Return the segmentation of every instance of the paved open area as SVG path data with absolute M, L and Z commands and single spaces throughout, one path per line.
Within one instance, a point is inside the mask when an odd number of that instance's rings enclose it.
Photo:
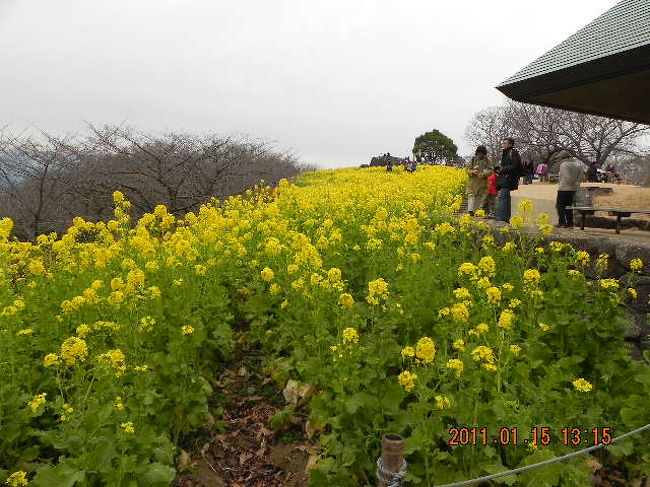
M 613 188 L 613 193 L 596 197 L 594 206 L 636 209 L 650 209 L 650 188 L 630 185 L 602 183 L 583 183 L 583 187 L 595 186 Z M 557 191 L 557 184 L 545 183 L 535 181 L 529 185 L 520 185 L 517 191 L 512 192 L 512 205 L 514 214 L 519 203 L 523 199 L 530 199 L 534 205 L 534 214 L 547 213 L 551 218 L 553 224 L 557 223 L 557 216 L 555 208 L 555 202 Z M 616 236 L 613 229 L 588 228 L 584 230 L 592 234 L 602 236 L 646 240 L 650 239 L 650 232 L 631 229 L 625 229 L 620 236 Z M 650 215 L 639 215 L 632 216 L 636 219 L 650 219 Z M 580 232 L 579 226 L 576 230 L 559 230 L 563 232 L 569 231 Z M 608 213 L 597 213 L 598 216 L 606 217 Z

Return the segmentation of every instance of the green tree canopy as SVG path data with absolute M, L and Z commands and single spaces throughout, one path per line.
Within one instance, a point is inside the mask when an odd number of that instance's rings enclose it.
M 457 160 L 458 156 L 457 152 L 458 148 L 451 139 L 436 129 L 418 136 L 415 140 L 412 152 L 418 161 L 451 163 Z

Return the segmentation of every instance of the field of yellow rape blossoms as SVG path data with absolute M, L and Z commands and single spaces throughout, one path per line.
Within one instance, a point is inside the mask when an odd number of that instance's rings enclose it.
M 470 478 L 552 458 L 577 449 L 562 442 L 563 427 L 610 428 L 613 436 L 650 422 L 650 374 L 646 363 L 632 361 L 622 339 L 624 321 L 620 304 L 636 292 L 632 283 L 602 278 L 608 264 L 606 254 L 593 263 L 587 254 L 555 241 L 548 245 L 514 229 L 493 236 L 482 219 L 451 218 L 459 206 L 466 176 L 453 168 L 425 167 L 413 174 L 378 169 L 323 171 L 305 175 L 293 184 L 283 181 L 277 189 L 259 187 L 229 201 L 214 201 L 179 221 L 162 207 L 131 222 L 128 199 L 116 191 L 114 221 L 93 223 L 77 218 L 65 235 L 41 235 L 34 244 L 11 238 L 12 221 L 0 221 L 0 482 L 10 486 L 173 486 L 177 442 L 205 421 L 214 381 L 233 348 L 233 325 L 243 322 L 272 365 L 269 372 L 281 389 L 289 378 L 315 387 L 304 412 L 319 441 L 320 454 L 309 483 L 316 486 L 375 485 L 374 472 L 381 434 L 391 432 L 407 437 L 408 485 L 423 486 Z M 503 481 L 509 485 L 585 485 L 588 469 L 582 457 Z M 621 461 L 631 476 L 650 470 L 647 438 L 639 437 L 611 446 L 602 458 Z M 450 427 L 486 428 L 489 441 L 475 445 L 450 445 Z M 491 441 L 502 427 L 519 431 L 518 444 L 496 445 Z M 551 441 L 523 444 L 534 428 L 549 427 Z M 525 203 L 512 227 L 524 224 L 531 209 Z

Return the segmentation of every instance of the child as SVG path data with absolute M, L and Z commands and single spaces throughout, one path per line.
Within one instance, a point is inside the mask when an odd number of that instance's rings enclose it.
M 496 180 L 497 174 L 493 171 L 491 175 L 487 179 L 488 183 L 487 206 L 487 218 L 496 218 L 497 197 L 499 192 L 496 188 Z

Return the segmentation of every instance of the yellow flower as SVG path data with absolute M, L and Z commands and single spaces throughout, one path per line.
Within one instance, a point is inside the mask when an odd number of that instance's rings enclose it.
M 472 350 L 471 355 L 472 359 L 476 361 L 483 360 L 488 363 L 493 363 L 495 359 L 494 354 L 492 349 L 486 346 L 478 346 Z
M 447 367 L 455 371 L 455 375 L 457 379 L 458 378 L 462 375 L 464 368 L 464 364 L 462 360 L 458 359 L 450 359 L 447 363 Z
M 482 334 L 488 331 L 489 331 L 489 326 L 486 324 L 488 323 L 479 323 L 481 324 L 477 325 L 476 330 L 479 334 Z
M 52 353 L 45 355 L 43 362 L 44 367 L 48 367 L 59 364 L 59 359 L 58 355 Z
M 130 421 L 126 422 L 120 424 L 121 427 L 124 431 L 127 434 L 132 435 L 136 432 L 135 431 L 134 423 Z
M 206 275 L 207 269 L 204 265 L 195 265 L 195 272 L 197 275 L 204 276 Z
M 351 327 L 349 327 L 344 329 L 342 334 L 344 343 L 357 343 L 359 338 L 359 335 L 356 329 Z
M 116 410 L 120 411 L 124 411 L 125 409 L 124 403 L 123 402 L 121 396 L 116 396 L 114 406 Z
M 551 328 L 546 323 L 540 322 L 538 325 L 541 330 L 543 331 L 547 331 Z
M 46 402 L 46 399 L 47 393 L 42 393 L 35 395 L 33 399 L 32 400 L 28 402 L 28 405 L 32 411 L 33 412 L 35 413 L 39 408 L 42 405 Z
M 65 403 L 62 407 L 63 414 L 61 414 L 59 418 L 61 422 L 62 421 L 66 421 L 69 417 L 67 415 L 72 413 L 73 411 L 74 413 L 74 408 L 69 404 Z
M 498 305 L 501 299 L 502 294 L 500 289 L 496 287 L 489 287 L 486 291 L 488 303 L 496 305 Z
M 146 316 L 140 319 L 139 328 L 138 326 L 139 331 L 151 332 L 153 329 L 156 323 L 155 319 L 150 316 Z
M 464 340 L 460 339 L 453 341 L 452 347 L 454 348 L 454 349 L 462 352 L 465 351 L 465 345 Z
M 190 335 L 194 332 L 194 328 L 190 325 L 183 325 L 181 328 L 181 334 L 184 335 Z
M 27 473 L 23 471 L 16 471 L 9 476 L 5 481 L 5 484 L 10 487 L 21 487 L 28 486 Z
M 524 214 L 522 215 L 527 215 L 531 213 L 533 209 L 533 202 L 528 199 L 524 199 L 519 202 L 519 213 Z
M 327 271 L 328 279 L 329 280 L 333 282 L 337 282 L 341 280 L 342 276 L 341 270 L 337 268 L 332 268 Z
M 34 333 L 34 330 L 30 328 L 26 328 L 28 329 L 22 329 L 17 332 L 16 335 L 20 336 L 21 335 L 30 335 Z
M 487 235 L 483 237 L 482 242 L 485 247 L 490 246 L 495 244 L 495 240 L 493 236 L 491 235 Z
M 433 362 L 436 352 L 435 345 L 431 338 L 427 337 L 423 337 L 418 340 L 415 349 L 415 353 L 416 359 L 418 363 L 428 364 Z
M 627 290 L 631 297 L 636 300 L 638 296 L 636 289 L 632 288 L 627 288 Z
M 479 262 L 478 267 L 481 271 L 485 273 L 492 274 L 496 271 L 496 263 L 491 256 L 483 256 Z M 485 241 L 486 236 L 483 241 Z M 493 242 L 493 237 L 492 240 Z
M 461 300 L 462 299 L 470 299 L 471 295 L 468 289 L 464 287 L 460 287 L 462 288 L 457 288 L 453 291 L 456 298 L 457 299 Z
M 615 279 L 600 279 L 599 282 L 600 287 L 604 289 L 618 289 L 620 285 L 619 286 L 619 282 Z
M 266 267 L 260 272 L 263 281 L 268 282 L 272 281 L 274 279 L 275 275 L 273 271 L 270 268 Z
M 509 348 L 510 352 L 515 356 L 519 354 L 521 350 L 521 347 L 517 345 L 510 345 Z
M 474 213 L 477 218 L 484 218 L 485 216 L 486 215 L 484 210 L 482 209 L 478 209 L 480 210 L 476 210 L 475 213 Z
M 451 307 L 450 311 L 454 321 L 459 322 L 464 322 L 468 321 L 470 315 L 469 310 L 467 306 L 464 302 L 460 302 L 455 304 Z
M 125 359 L 126 358 L 123 352 L 119 349 L 113 349 L 97 356 L 98 362 L 108 365 L 114 369 L 115 376 L 118 377 L 122 376 L 126 370 Z
M 412 358 L 415 356 L 415 350 L 412 346 L 408 346 L 404 348 L 403 348 L 401 352 L 401 355 L 403 359 L 407 359 Z
M 587 381 L 583 378 L 578 378 L 572 382 L 573 387 L 578 391 L 583 392 L 589 392 L 593 389 L 593 385 Z
M 450 407 L 451 405 L 451 401 L 445 396 L 440 395 L 436 395 L 434 399 L 435 399 L 435 407 L 438 409 L 445 409 Z
M 541 279 L 541 276 L 538 270 L 534 269 L 527 269 L 524 273 L 524 281 L 527 283 L 539 283 Z
M 134 370 L 142 372 L 144 372 L 148 371 L 152 368 L 148 365 L 139 365 L 141 366 L 136 366 L 135 365 Z
M 448 222 L 444 222 L 439 224 L 434 227 L 434 231 L 441 234 L 442 235 L 449 234 L 455 232 L 455 228 L 450 224 Z
M 602 270 L 606 269 L 608 267 L 608 263 L 609 255 L 605 253 L 599 255 L 596 261 L 596 267 Z
M 480 366 L 486 370 L 491 371 L 495 371 L 497 370 L 497 366 L 491 363 L 484 363 Z
M 118 204 L 124 202 L 125 200 L 124 194 L 120 191 L 115 191 L 113 194 L 113 199 L 114 203 Z
M 73 365 L 79 362 L 84 362 L 88 355 L 88 347 L 86 343 L 83 339 L 76 337 L 71 337 L 66 339 L 61 346 L 61 357 L 67 365 Z
M 579 271 L 574 269 L 572 269 L 568 271 L 568 275 L 572 276 L 573 277 L 577 277 L 582 275 L 583 274 Z
M 582 251 L 578 251 L 576 254 L 576 261 L 581 265 L 586 265 L 588 264 L 590 260 L 590 256 L 588 252 Z
M 148 291 L 151 296 L 153 299 L 158 298 L 160 298 L 161 294 L 161 292 L 158 286 L 152 286 L 148 288 Z
M 502 249 L 505 252 L 509 252 L 513 251 L 517 249 L 517 245 L 513 242 L 511 241 L 509 241 L 505 243 Z
M 477 266 L 471 263 L 467 262 L 465 262 L 459 266 L 458 272 L 459 276 L 475 275 L 477 271 Z
M 519 216 L 515 216 L 510 219 L 510 224 L 514 229 L 518 229 L 523 227 L 525 223 L 525 219 L 523 217 Z
M 515 317 L 514 313 L 509 309 L 505 309 L 507 310 L 502 311 L 499 317 L 498 321 L 497 326 L 506 330 L 510 330 L 512 328 Z
M 417 375 L 407 370 L 399 374 L 398 379 L 398 383 L 404 387 L 405 391 L 410 392 L 415 388 L 415 382 L 417 379 Z
M 511 299 L 508 306 L 509 306 L 509 308 L 513 309 L 517 307 L 521 304 L 521 300 L 517 299 L 518 298 L 514 298 L 512 299 Z
M 388 283 L 382 278 L 378 278 L 368 283 L 368 289 L 369 293 L 365 300 L 370 304 L 376 305 L 380 303 L 379 299 L 388 299 Z
M 91 327 L 85 324 L 82 324 L 77 327 L 75 331 L 80 338 L 83 338 L 92 331 Z
M 552 235 L 553 231 L 553 226 L 549 224 L 541 224 L 543 225 L 539 225 L 539 229 L 542 234 L 547 235 L 547 236 Z M 536 249 L 537 253 L 544 253 L 542 248 L 540 252 Z
M 338 304 L 341 308 L 346 309 L 352 308 L 354 306 L 355 302 L 351 294 L 347 293 L 343 293 L 339 296 L 338 300 Z
M 630 261 L 629 265 L 631 270 L 640 272 L 643 269 L 644 265 L 642 260 L 638 258 L 635 258 Z

